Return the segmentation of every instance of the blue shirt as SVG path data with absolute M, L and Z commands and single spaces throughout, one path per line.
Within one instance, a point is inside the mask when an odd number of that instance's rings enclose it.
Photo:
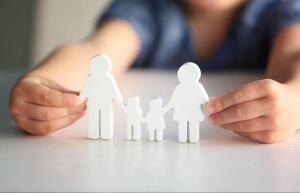
M 197 58 L 193 46 L 193 38 L 185 17 L 184 10 L 177 0 L 116 0 L 112 4 L 99 20 L 99 26 L 103 20 L 111 18 L 120 18 L 126 20 L 134 27 L 138 34 L 141 41 L 142 48 L 140 53 L 133 66 L 138 67 L 165 68 L 177 68 L 186 62 L 193 62 L 199 65 L 202 70 L 233 68 L 248 68 L 252 69 L 259 68 L 263 68 L 267 65 L 270 52 L 274 38 L 279 31 L 289 26 L 300 22 L 300 0 L 249 0 L 244 7 L 241 13 L 233 23 L 226 37 L 221 46 L 211 59 L 201 63 Z

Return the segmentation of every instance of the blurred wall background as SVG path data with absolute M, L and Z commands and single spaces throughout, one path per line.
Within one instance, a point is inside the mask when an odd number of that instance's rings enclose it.
M 35 1 L 31 0 L 0 0 L 0 63 L 0 69 L 15 68 L 26 68 L 26 64 L 28 66 L 31 54 L 31 50 L 30 49 L 32 40 L 31 36 L 33 28 L 33 23 L 35 7 Z
M 0 32 L 0 69 L 25 69 L 33 66 L 37 64 L 56 48 L 62 44 L 79 41 L 88 36 L 95 28 L 95 24 L 100 15 L 106 8 L 112 0 L 0 0 L 0 23 L 1 27 Z

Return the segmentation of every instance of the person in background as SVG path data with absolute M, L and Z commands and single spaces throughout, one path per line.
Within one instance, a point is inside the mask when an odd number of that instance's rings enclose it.
M 199 65 L 202 70 L 220 70 L 232 68 L 255 69 L 265 69 L 266 73 L 265 79 L 252 82 L 223 95 L 211 99 L 207 106 L 207 110 L 210 114 L 209 118 L 210 124 L 231 130 L 237 134 L 262 143 L 275 143 L 290 138 L 300 127 L 300 35 L 300 0 L 163 0 L 116 0 L 100 18 L 96 29 L 92 35 L 83 41 L 62 46 L 51 54 L 46 60 L 26 74 L 18 81 L 11 92 L 10 103 L 10 110 L 18 126 L 30 134 L 45 135 L 67 126 L 73 123 L 84 115 L 86 108 L 86 104 L 81 104 L 77 92 L 72 90 L 79 90 L 88 74 L 88 60 L 98 53 L 106 54 L 111 58 L 113 65 L 112 74 L 118 78 L 123 73 L 130 67 L 165 68 L 177 68 L 185 62 L 193 62 Z

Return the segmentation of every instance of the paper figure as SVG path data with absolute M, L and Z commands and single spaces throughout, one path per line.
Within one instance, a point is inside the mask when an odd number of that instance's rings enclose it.
M 129 99 L 126 106 L 125 106 L 124 110 L 127 115 L 127 140 L 139 140 L 141 137 L 141 122 L 143 118 L 143 112 L 139 105 L 140 103 L 140 99 L 137 97 L 133 97 Z
M 113 136 L 113 109 L 112 105 L 114 100 L 122 109 L 124 104 L 121 94 L 114 78 L 110 73 L 112 66 L 111 61 L 108 56 L 104 55 L 96 55 L 90 60 L 89 65 L 89 69 L 91 74 L 87 77 L 80 95 L 81 100 L 83 101 L 88 97 L 88 137 L 91 139 L 98 139 L 99 137 L 102 139 L 111 139 Z
M 190 62 L 186 63 L 180 67 L 177 73 L 179 83 L 176 87 L 171 97 L 169 104 L 165 108 L 166 112 L 172 108 L 175 109 L 173 117 L 174 120 L 178 121 L 178 127 L 179 133 L 178 138 L 179 142 L 187 142 L 189 137 L 189 142 L 194 143 L 199 142 L 199 132 L 200 126 L 199 122 L 204 120 L 204 113 L 201 106 L 210 100 L 203 86 L 198 82 L 201 76 L 201 72 L 199 68 L 196 64 Z M 188 129 L 189 131 L 189 136 L 188 136 Z
M 147 123 L 149 132 L 149 138 L 152 142 L 154 140 L 161 141 L 163 138 L 163 130 L 165 129 L 164 114 L 171 109 L 175 108 L 173 119 L 178 121 L 178 138 L 179 142 L 188 142 L 195 143 L 199 141 L 199 136 L 200 122 L 204 120 L 204 111 L 203 105 L 210 100 L 202 84 L 198 82 L 201 76 L 201 72 L 198 66 L 193 63 L 187 63 L 181 66 L 177 73 L 179 83 L 176 87 L 167 106 L 162 107 L 162 98 L 156 98 L 150 101 L 150 110 L 144 118 L 143 112 L 139 105 L 140 99 L 137 97 L 130 98 L 126 107 L 118 87 L 114 78 L 110 73 L 112 66 L 110 59 L 104 55 L 96 55 L 89 61 L 89 69 L 91 73 L 86 80 L 80 95 L 82 102 L 88 99 L 88 137 L 91 139 L 111 139 L 113 136 L 113 101 L 117 103 L 119 107 L 123 109 L 127 115 L 127 140 L 139 140 L 141 137 L 141 122 Z
M 163 131 L 165 128 L 165 123 L 163 115 L 164 117 L 165 112 L 162 106 L 162 99 L 160 98 L 155 98 L 150 101 L 150 109 L 144 119 L 148 127 L 149 133 L 149 140 L 152 141 L 156 139 L 157 141 L 161 141 L 163 138 Z

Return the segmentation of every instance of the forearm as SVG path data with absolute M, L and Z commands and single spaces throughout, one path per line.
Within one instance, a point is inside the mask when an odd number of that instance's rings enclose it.
M 300 97 L 300 88 L 299 90 L 300 84 L 300 59 L 298 60 L 297 61 L 297 65 L 294 66 L 293 71 L 291 78 L 288 83 L 288 85 L 298 94 L 296 95 Z
M 277 81 L 281 83 L 296 84 L 300 85 L 300 40 L 299 35 L 300 29 L 300 25 L 297 25 L 290 27 L 278 34 L 274 41 L 272 50 L 269 62 L 266 73 L 266 77 Z
M 299 53 L 294 55 L 290 55 L 289 57 L 286 57 L 286 60 L 278 61 L 278 63 L 277 64 L 273 64 L 272 66 L 268 68 L 267 72 L 266 77 L 277 81 L 281 83 L 283 83 L 287 85 L 300 95 L 300 89 L 299 91 L 300 81 L 300 51 Z
M 71 89 L 75 90 L 79 90 L 89 72 L 88 69 L 88 63 L 89 59 L 97 52 L 90 51 L 84 44 L 73 44 L 71 45 L 67 45 L 63 46 L 50 55 L 49 57 L 38 66 L 28 73 L 28 75 L 37 75 L 45 77 L 55 81 L 64 86 Z
M 270 64 L 269 65 L 266 73 L 266 77 L 277 81 L 281 83 L 286 83 L 290 84 L 291 83 L 300 85 L 300 51 L 292 54 L 286 54 L 288 55 L 282 57 L 275 62 Z
M 96 54 L 106 54 L 111 58 L 113 65 L 112 74 L 117 78 L 131 65 L 137 56 L 140 48 L 138 36 L 132 27 L 124 21 L 118 20 L 112 20 L 107 22 L 94 34 L 87 40 L 81 43 L 66 45 L 58 49 L 37 67 L 27 74 L 32 75 L 38 75 L 46 77 L 53 80 L 66 87 L 75 90 L 80 90 L 86 77 L 89 73 L 88 64 L 89 60 Z

